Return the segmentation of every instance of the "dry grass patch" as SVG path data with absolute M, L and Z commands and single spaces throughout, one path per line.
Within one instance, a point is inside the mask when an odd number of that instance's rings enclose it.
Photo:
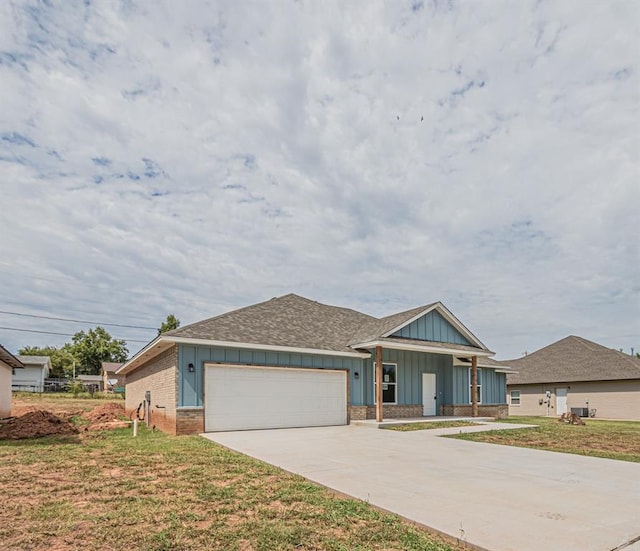
M 0 486 L 3 490 L 3 505 L 0 509 L 0 547 L 18 550 L 94 549 L 125 550 L 135 549 L 152 550 L 277 550 L 312 549 L 343 550 L 407 549 L 440 551 L 465 549 L 464 544 L 452 544 L 391 514 L 384 513 L 361 501 L 340 497 L 302 478 L 224 448 L 200 437 L 174 437 L 142 428 L 137 439 L 126 429 L 101 432 L 84 432 L 76 436 L 0 442 Z
M 513 417 L 500 422 L 506 422 L 539 425 L 535 428 L 512 430 L 500 430 L 480 433 L 453 435 L 451 437 L 467 440 L 533 448 L 635 462 L 640 462 L 640 422 L 618 421 L 609 421 L 590 419 L 585 419 L 585 425 L 574 425 L 558 422 L 557 418 L 537 417 Z

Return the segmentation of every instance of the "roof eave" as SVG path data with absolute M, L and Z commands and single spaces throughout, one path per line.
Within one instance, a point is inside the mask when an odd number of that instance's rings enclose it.
M 454 348 L 456 347 L 444 348 L 420 344 L 395 342 L 386 340 L 375 339 L 366 342 L 350 344 L 353 349 L 365 349 L 374 348 L 378 346 L 389 349 L 427 352 L 446 355 L 454 355 L 464 357 L 470 357 L 474 356 L 489 357 L 494 355 L 495 353 L 489 350 L 482 350 L 472 351 L 465 349 Z
M 344 351 L 288 346 L 214 340 L 189 337 L 169 336 L 161 335 L 152 341 L 118 369 L 115 373 L 119 375 L 129 373 L 159 354 L 176 344 L 186 344 L 204 346 L 212 346 L 220 348 L 229 348 L 259 350 L 271 352 L 280 352 L 347 357 L 352 358 L 370 358 L 370 353 L 354 351 Z

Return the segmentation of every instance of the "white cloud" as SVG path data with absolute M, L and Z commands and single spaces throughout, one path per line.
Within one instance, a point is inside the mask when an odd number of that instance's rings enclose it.
M 155 326 L 171 311 L 186 323 L 289 291 L 379 315 L 442 299 L 500 357 L 513 357 L 574 333 L 613 347 L 639 348 L 639 259 L 636 222 L 640 198 L 638 182 L 638 5 L 633 1 L 586 5 L 578 2 L 363 2 L 204 2 L 38 3 L 24 0 L 0 7 L 0 157 L 3 175 L 0 232 L 1 309 Z M 0 330 L 0 341 L 14 349 L 25 344 L 53 342 L 54 337 Z M 0 315 L 1 326 L 74 332 L 72 326 L 36 324 Z M 154 334 L 130 330 L 123 336 L 146 339 Z

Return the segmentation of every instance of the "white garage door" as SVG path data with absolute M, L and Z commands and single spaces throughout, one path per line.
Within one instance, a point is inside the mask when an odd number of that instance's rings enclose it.
M 331 370 L 215 365 L 208 364 L 205 370 L 205 432 L 315 426 L 345 425 L 347 421 L 347 380 L 345 371 Z

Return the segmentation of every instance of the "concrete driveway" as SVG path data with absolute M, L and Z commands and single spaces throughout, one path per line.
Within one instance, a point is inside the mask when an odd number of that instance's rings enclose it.
M 400 432 L 357 426 L 330 427 L 211 433 L 203 436 L 224 446 L 272 464 L 338 491 L 361 499 L 479 547 L 494 551 L 570 551 L 630 551 L 640 548 L 640 464 L 442 438 L 436 436 L 452 429 Z

